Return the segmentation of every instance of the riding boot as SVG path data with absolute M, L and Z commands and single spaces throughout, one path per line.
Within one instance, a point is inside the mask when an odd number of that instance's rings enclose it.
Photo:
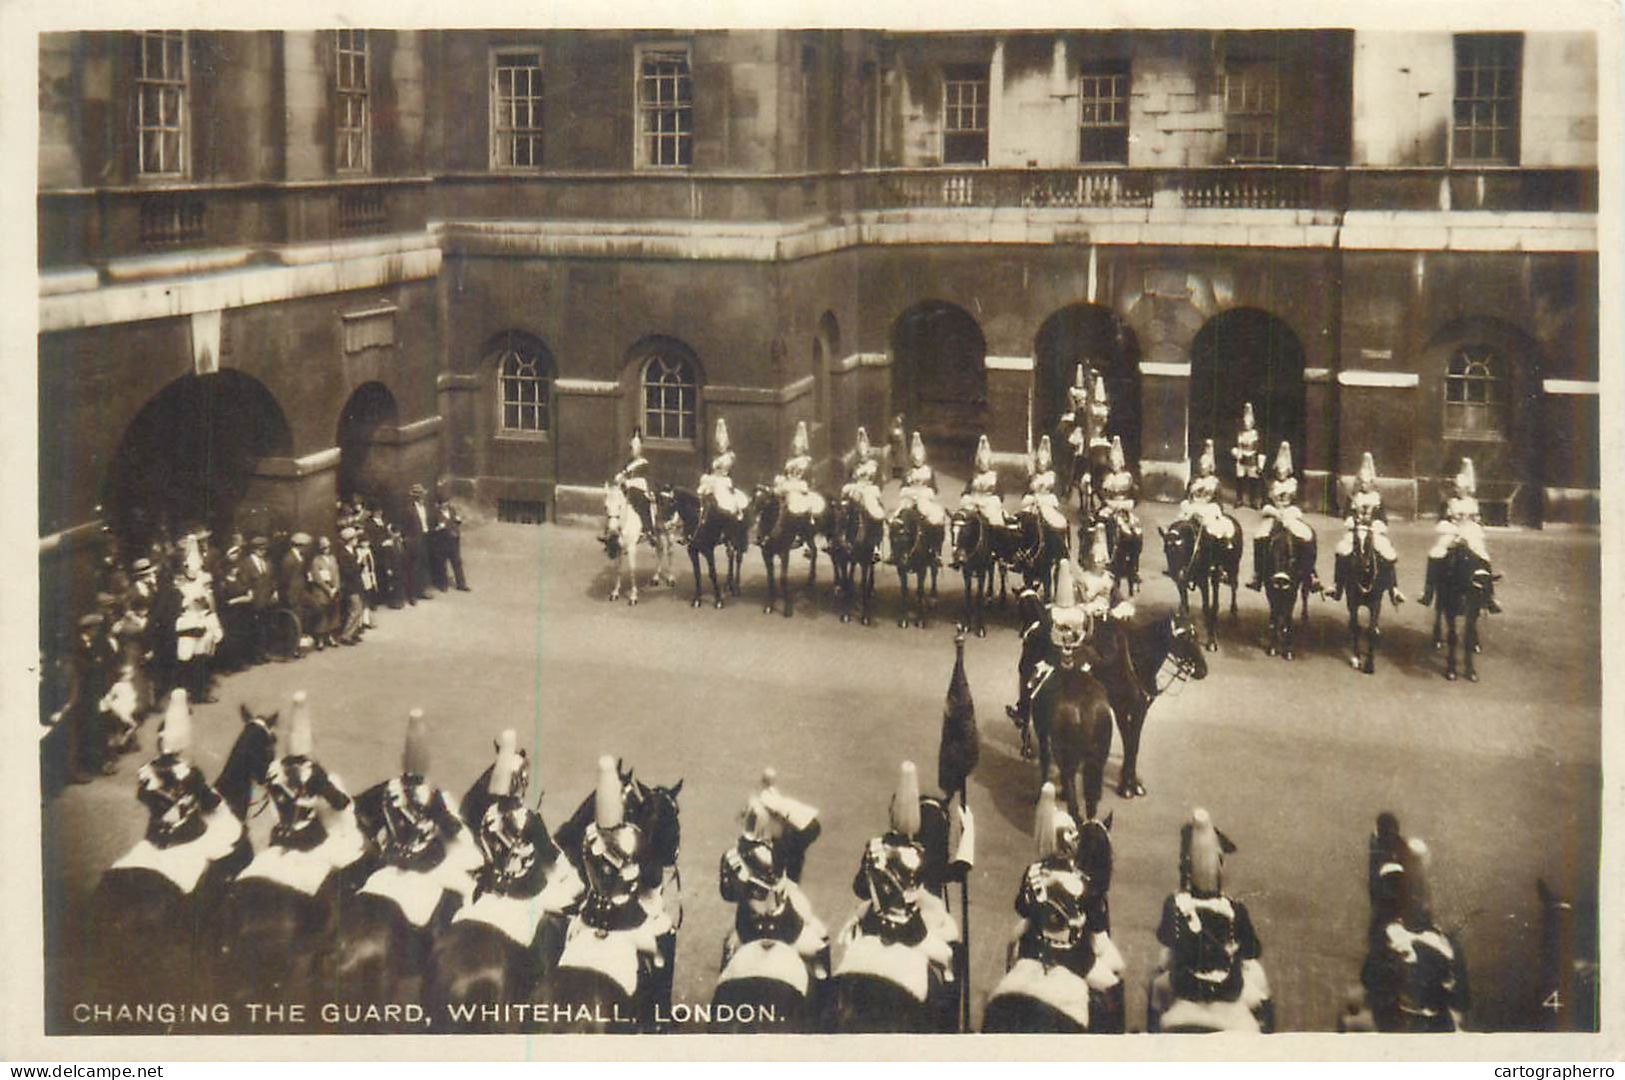
M 1388 564 L 1391 583 L 1389 593 L 1391 603 L 1396 607 L 1406 602 L 1408 598 L 1398 587 L 1397 563 L 1390 561 Z
M 1494 588 L 1495 575 L 1490 572 L 1484 589 L 1485 597 L 1485 609 L 1492 614 L 1500 614 L 1503 610 L 1495 599 Z M 1486 559 L 1485 566 L 1486 572 L 1490 571 L 1490 565 Z
M 1443 560 L 1439 558 L 1430 557 L 1427 563 L 1424 591 L 1418 602 L 1424 606 L 1430 605 L 1433 601 L 1436 591 L 1438 578 Z
M 1349 556 L 1337 555 L 1334 562 L 1334 588 L 1327 596 L 1333 603 L 1342 599 L 1348 576 L 1348 566 Z
M 1249 590 L 1261 591 L 1263 578 L 1265 574 L 1265 559 L 1266 551 L 1263 545 L 1255 538 L 1253 545 L 1253 578 L 1245 585 Z

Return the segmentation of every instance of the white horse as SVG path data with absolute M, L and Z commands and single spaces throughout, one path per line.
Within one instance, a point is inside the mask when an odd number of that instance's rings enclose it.
M 621 598 L 623 572 L 629 580 L 628 603 L 635 606 L 639 600 L 637 562 L 638 544 L 645 534 L 641 517 L 634 509 L 622 488 L 614 484 L 605 484 L 606 527 L 602 538 L 609 558 L 616 562 L 615 582 L 609 597 L 611 603 Z M 656 563 L 654 573 L 648 583 L 649 588 L 658 588 L 662 581 L 670 588 L 675 585 L 672 563 L 675 542 L 671 523 L 657 520 L 651 540 L 656 550 Z

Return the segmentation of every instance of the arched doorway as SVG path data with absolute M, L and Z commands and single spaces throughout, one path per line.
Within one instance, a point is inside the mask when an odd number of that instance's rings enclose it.
M 1305 419 L 1304 351 L 1297 336 L 1284 321 L 1258 309 L 1231 309 L 1207 321 L 1192 343 L 1189 396 L 1188 449 L 1193 471 L 1205 439 L 1213 438 L 1219 478 L 1229 481 L 1234 479 L 1234 458 L 1229 453 L 1241 424 L 1244 403 L 1253 405 L 1268 469 L 1282 440 L 1291 443 L 1295 468 L 1304 469 Z
M 376 445 L 380 429 L 393 429 L 399 422 L 398 408 L 392 393 L 380 382 L 366 382 L 353 392 L 341 412 L 336 441 L 341 453 L 337 479 L 337 496 L 347 500 L 358 494 L 371 498 L 384 498 L 392 495 L 393 462 Z
M 921 432 L 933 456 L 945 461 L 966 460 L 987 423 L 988 404 L 985 339 L 974 318 L 957 306 L 939 301 L 927 301 L 911 307 L 896 320 L 891 331 L 891 393 L 894 411 L 903 413 L 907 427 Z
M 286 418 L 270 391 L 253 377 L 228 369 L 201 376 L 191 374 L 171 383 L 142 408 L 123 435 L 105 481 L 102 501 L 111 528 L 126 543 L 143 546 L 161 532 L 170 532 L 201 524 L 221 534 L 230 532 L 258 461 L 264 457 L 290 455 L 292 442 Z
M 1132 464 L 1140 459 L 1140 350 L 1135 333 L 1108 308 L 1080 302 L 1061 309 L 1044 321 L 1035 340 L 1035 363 L 1033 409 L 1034 438 L 1048 432 L 1054 441 L 1059 419 L 1067 407 L 1067 391 L 1078 365 L 1096 368 L 1104 379 L 1109 407 L 1108 434 L 1121 437 L 1127 461 Z

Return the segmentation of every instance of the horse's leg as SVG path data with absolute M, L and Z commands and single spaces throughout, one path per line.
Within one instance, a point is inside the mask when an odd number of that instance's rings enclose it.
M 719 610 L 724 607 L 724 602 L 716 568 L 715 547 L 707 547 L 706 556 L 709 576 L 714 598 L 714 608 Z
M 794 549 L 792 545 L 785 549 L 781 556 L 780 569 L 780 581 L 783 606 L 782 614 L 787 619 L 793 617 L 793 588 L 789 574 L 789 568 L 791 560 L 791 554 Z
M 872 559 L 867 559 L 859 574 L 861 586 L 860 609 L 860 624 L 864 626 L 871 626 L 871 606 L 875 585 L 875 567 Z
M 762 550 L 768 582 L 768 602 L 764 609 L 764 613 L 771 614 L 775 612 L 775 608 L 777 593 L 772 551 L 770 547 L 764 546 Z
M 1091 820 L 1095 818 L 1103 794 L 1103 778 L 1105 758 L 1109 753 L 1112 718 L 1108 709 L 1102 708 L 1096 719 L 1105 728 L 1106 736 L 1104 749 L 1094 746 L 1086 746 L 1082 765 L 1085 818 L 1077 820 Z
M 636 606 L 639 598 L 637 579 L 637 541 L 636 539 L 625 545 L 624 550 L 628 566 L 628 577 L 629 589 L 628 600 L 629 606 Z
M 697 543 L 691 542 L 688 547 L 692 567 L 694 583 L 694 592 L 691 601 L 691 606 L 696 609 L 702 606 L 702 578 L 700 564 L 700 556 Z
M 917 628 L 924 629 L 928 623 L 926 591 L 926 578 L 924 572 L 916 572 L 916 612 L 914 624 Z
M 962 569 L 964 585 L 964 598 L 961 618 L 957 628 L 962 632 L 968 632 L 972 627 L 971 619 L 972 607 L 972 581 L 973 571 L 967 566 Z
M 1442 646 L 1442 627 L 1444 603 L 1443 599 L 1436 597 L 1434 601 L 1434 615 L 1432 635 L 1432 644 L 1434 651 L 1439 651 Z
M 1125 710 L 1118 713 L 1118 725 L 1123 744 L 1123 756 L 1117 793 L 1124 798 L 1143 797 L 1147 792 L 1137 771 L 1137 760 L 1140 740 L 1146 713 L 1137 710 L 1131 711 Z
M 1445 679 L 1453 681 L 1457 679 L 1456 660 L 1456 653 L 1458 641 L 1457 632 L 1456 613 L 1452 611 L 1444 616 L 1448 627 L 1447 646 L 1447 657 Z
M 1350 658 L 1351 666 L 1357 669 L 1361 667 L 1360 644 L 1359 605 L 1355 593 L 1351 590 L 1347 595 L 1348 619 L 1348 629 L 1351 653 Z
M 1208 651 L 1217 651 L 1218 647 L 1216 635 L 1221 599 L 1221 585 L 1216 574 L 1206 573 L 1199 586 L 1207 637 L 1205 645 Z
M 1463 643 L 1463 657 L 1465 678 L 1471 682 L 1478 682 L 1474 657 L 1478 650 L 1478 624 L 1479 610 L 1475 601 L 1469 600 L 1464 614 L 1465 628 Z

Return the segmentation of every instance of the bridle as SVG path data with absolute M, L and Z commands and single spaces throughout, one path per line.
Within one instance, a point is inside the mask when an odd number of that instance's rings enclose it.
M 1176 643 L 1190 633 L 1190 627 L 1177 625 L 1174 616 L 1169 616 L 1168 621 L 1171 643 L 1160 666 L 1152 673 L 1149 683 L 1140 672 L 1134 660 L 1133 650 L 1124 645 L 1124 653 L 1130 675 L 1134 685 L 1144 699 L 1146 704 L 1177 686 L 1190 682 L 1195 670 L 1195 662 L 1177 655 Z M 1168 681 L 1159 685 L 1157 681 L 1165 675 Z

